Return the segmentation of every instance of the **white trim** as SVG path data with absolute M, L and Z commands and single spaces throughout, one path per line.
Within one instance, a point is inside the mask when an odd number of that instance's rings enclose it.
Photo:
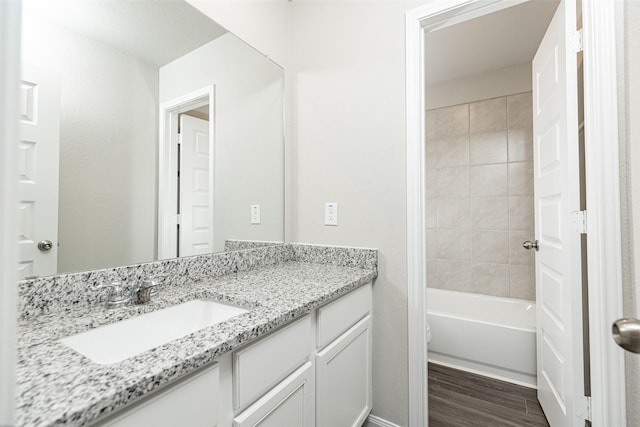
M 18 110 L 20 67 L 20 35 L 21 7 L 20 2 L 2 1 L 0 5 L 0 202 L 0 379 L 0 425 L 7 426 L 14 424 L 14 402 L 16 351 L 17 281 L 17 242 L 15 231 L 17 204 L 17 172 L 16 168 L 18 132 Z
M 610 330 L 612 322 L 623 316 L 622 299 L 620 209 L 618 140 L 617 89 L 615 23 L 615 2 L 611 0 L 582 0 L 583 22 L 585 155 L 586 167 L 586 194 L 588 217 L 587 250 L 588 264 L 590 341 L 592 407 L 592 425 L 597 426 L 626 426 L 626 412 L 623 351 L 613 343 Z
M 611 322 L 622 315 L 621 297 L 622 293 L 621 274 L 617 128 L 614 0 L 583 0 L 583 29 L 585 73 L 585 121 L 591 122 L 585 127 L 586 151 L 587 194 L 589 217 L 588 249 L 589 267 L 591 366 L 593 425 L 625 426 L 624 368 L 621 351 L 613 347 L 609 330 Z M 522 2 L 518 0 L 444 0 L 430 3 L 407 12 L 406 21 L 407 213 L 408 344 L 409 382 L 409 427 L 427 426 L 426 323 L 425 285 L 426 279 L 425 219 L 423 143 L 426 132 L 424 120 L 424 88 L 423 79 L 424 53 L 422 48 L 423 30 L 448 25 Z
M 213 84 L 161 104 L 159 110 L 159 140 L 158 175 L 158 260 L 177 257 L 176 249 L 177 235 L 175 208 L 177 204 L 177 182 L 174 178 L 177 174 L 177 144 L 172 139 L 172 129 L 176 126 L 178 114 L 201 105 L 209 104 L 209 139 L 210 151 L 209 166 L 210 170 L 209 181 L 210 194 L 209 201 L 212 210 L 210 219 L 211 223 L 211 229 L 214 230 L 214 167 L 215 139 L 214 127 L 215 117 L 215 88 Z
M 406 114 L 407 126 L 406 130 L 407 206 L 407 243 L 408 355 L 409 417 L 409 427 L 427 426 L 428 414 L 427 364 L 426 315 L 426 250 L 425 189 L 424 140 L 425 133 L 424 106 L 424 79 L 422 53 L 423 37 L 421 22 L 423 7 L 416 11 L 409 11 L 406 15 Z
M 369 415 L 366 421 L 365 425 L 369 427 L 373 426 L 378 427 L 400 427 L 399 425 L 395 424 L 377 416 Z

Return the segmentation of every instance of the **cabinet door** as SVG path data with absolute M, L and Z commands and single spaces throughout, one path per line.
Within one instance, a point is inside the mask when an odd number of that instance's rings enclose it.
M 317 355 L 317 427 L 356 426 L 362 425 L 372 408 L 371 323 L 370 316 L 367 316 L 337 339 Z
M 218 407 L 219 395 L 219 368 L 217 364 L 184 379 L 157 392 L 97 425 L 113 427 L 139 427 L 143 426 L 166 427 L 186 426 L 193 427 L 211 427 L 217 425 L 219 413 Z
M 254 404 L 234 419 L 234 427 L 283 427 L 287 426 L 304 427 L 314 427 L 314 405 L 313 366 L 311 362 L 307 362 L 301 367 L 262 397 Z

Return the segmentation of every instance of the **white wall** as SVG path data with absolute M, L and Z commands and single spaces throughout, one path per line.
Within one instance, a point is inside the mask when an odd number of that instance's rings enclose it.
M 65 272 L 99 268 L 153 260 L 155 256 L 155 223 L 157 114 L 158 68 L 103 44 L 42 21 L 32 15 L 24 15 L 23 60 L 61 73 L 60 171 L 59 194 L 59 232 L 58 271 Z
M 224 250 L 225 239 L 282 241 L 284 231 L 283 216 L 284 206 L 283 119 L 282 115 L 283 95 L 283 72 L 281 68 L 247 45 L 233 34 L 229 33 L 160 68 L 160 103 L 170 101 L 212 84 L 215 85 L 214 154 L 214 251 Z M 250 208 L 251 204 L 261 204 L 261 225 L 250 225 Z
M 243 40 L 282 66 L 286 66 L 288 58 L 289 12 L 289 4 L 287 0 L 249 0 L 245 1 L 229 0 L 186 0 L 192 5 Z
M 503 68 L 431 85 L 427 87 L 426 106 L 427 110 L 504 96 L 531 91 L 531 61 Z
M 400 1 L 293 1 L 292 6 L 291 65 L 289 71 L 293 81 L 293 125 L 294 139 L 292 169 L 293 214 L 292 241 L 302 242 L 379 248 L 379 275 L 374 284 L 373 333 L 373 414 L 399 425 L 407 425 L 408 419 L 406 229 L 405 122 L 405 12 L 421 3 Z M 339 225 L 335 227 L 323 226 L 324 202 L 339 202 Z

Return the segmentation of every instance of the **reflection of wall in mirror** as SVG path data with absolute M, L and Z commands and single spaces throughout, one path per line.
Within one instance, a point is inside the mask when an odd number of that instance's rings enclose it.
M 127 264 L 152 260 L 155 255 L 155 237 L 156 159 L 158 84 L 158 68 L 101 43 L 40 20 L 30 15 L 25 15 L 23 25 L 23 61 L 61 72 L 61 91 L 59 225 L 59 247 L 58 272 L 67 272 Z
M 214 213 L 214 252 L 224 250 L 224 242 L 228 239 L 261 240 L 282 240 L 283 230 L 283 122 L 282 112 L 283 92 L 282 69 L 248 46 L 234 35 L 229 33 L 160 68 L 160 103 L 175 99 L 211 84 L 215 85 L 215 119 L 214 184 L 215 188 Z M 250 225 L 250 206 L 254 204 L 261 204 L 261 225 Z

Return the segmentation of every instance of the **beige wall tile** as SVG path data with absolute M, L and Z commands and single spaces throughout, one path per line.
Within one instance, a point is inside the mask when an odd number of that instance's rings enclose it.
M 532 104 L 532 92 L 528 92 L 522 94 L 507 96 L 508 116 L 508 126 L 510 129 L 517 128 L 531 128 L 532 126 L 533 111 Z
M 426 169 L 436 168 L 437 163 L 436 140 L 427 140 L 425 146 L 425 154 L 426 158 L 425 161 L 425 165 Z
M 463 136 L 453 137 L 435 140 L 436 146 L 436 167 L 440 168 L 462 166 L 469 166 L 469 139 L 467 135 Z
M 470 292 L 471 276 L 470 262 L 463 262 L 443 260 L 437 260 L 437 277 L 436 282 L 440 289 L 444 289 L 467 292 Z
M 511 231 L 520 230 L 534 230 L 534 201 L 533 196 L 520 196 L 516 197 L 509 197 L 509 226 Z
M 536 300 L 535 277 L 535 269 L 533 266 L 517 265 L 512 265 L 510 271 L 510 296 L 513 298 L 519 298 L 534 301 Z
M 510 292 L 509 277 L 509 265 L 505 264 L 472 263 L 471 270 L 471 288 L 473 292 L 482 294 L 495 296 L 508 297 Z
M 472 228 L 475 230 L 481 229 L 492 230 L 509 230 L 509 209 L 507 197 L 488 197 L 486 198 L 475 198 L 471 199 L 471 208 Z
M 438 257 L 438 246 L 437 233 L 437 229 L 433 228 L 426 229 L 426 255 L 428 259 L 434 259 Z
M 438 200 L 437 207 L 437 227 L 442 228 L 452 228 L 471 229 L 471 221 L 470 202 L 468 198 L 442 198 Z
M 451 168 L 437 169 L 437 197 L 468 197 L 469 193 L 469 167 L 458 167 L 456 168 Z
M 426 276 L 427 274 L 427 287 L 435 288 L 439 288 L 437 280 L 438 280 L 437 269 L 437 261 L 435 260 L 428 259 L 426 262 L 427 271 Z
M 451 260 L 471 260 L 471 230 L 451 229 L 437 229 L 437 258 Z
M 534 191 L 533 182 L 533 162 L 521 162 L 517 163 L 509 163 L 509 195 L 514 196 L 533 195 Z
M 435 138 L 436 131 L 435 126 L 435 121 L 436 117 L 435 110 L 428 110 L 426 113 L 426 126 L 427 140 L 431 140 Z
M 427 280 L 430 287 L 498 296 L 531 299 L 535 299 L 535 282 L 532 278 L 534 252 L 522 249 L 522 241 L 534 239 L 533 182 L 533 158 L 531 93 L 526 93 L 426 111 L 427 141 L 426 145 L 427 189 L 426 219 L 427 223 Z
M 503 163 L 507 161 L 507 131 L 498 131 L 496 132 L 489 132 L 474 134 L 470 135 L 469 147 L 470 151 L 469 160 L 471 165 L 499 163 Z
M 505 97 L 496 98 L 472 103 L 469 105 L 470 123 L 470 132 L 474 133 L 495 131 L 507 129 L 507 110 Z
M 435 198 L 437 194 L 437 169 L 427 169 L 425 175 L 425 181 L 426 197 L 429 199 Z
M 472 260 L 477 262 L 496 263 L 509 264 L 509 233 L 505 231 L 494 231 L 474 230 L 472 233 Z
M 533 145 L 532 128 L 510 129 L 508 131 L 508 159 L 510 162 L 527 161 L 533 161 Z
M 493 165 L 474 166 L 470 167 L 470 196 L 475 197 L 504 196 L 508 195 L 507 164 L 497 164 Z
M 528 250 L 522 247 L 522 243 L 527 240 L 534 241 L 535 236 L 533 231 L 514 231 L 509 233 L 510 256 L 509 260 L 510 264 L 527 265 L 534 266 L 535 257 L 535 249 Z
M 442 108 L 434 110 L 435 131 L 433 137 L 437 139 L 456 136 L 466 135 L 469 131 L 469 108 L 467 103 L 460 105 Z
M 437 199 L 427 199 L 426 204 L 426 228 L 435 228 L 437 225 Z

